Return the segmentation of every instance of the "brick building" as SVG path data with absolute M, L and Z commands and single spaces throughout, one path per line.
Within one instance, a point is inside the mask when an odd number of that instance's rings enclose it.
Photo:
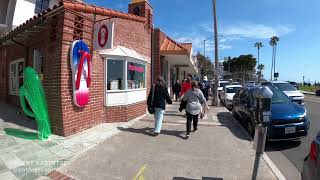
M 18 95 L 19 89 L 23 82 L 22 74 L 24 67 L 31 66 L 40 74 L 46 95 L 53 133 L 58 135 L 67 136 L 105 122 L 127 121 L 146 114 L 146 99 L 151 80 L 151 41 L 153 28 L 152 23 L 153 9 L 146 0 L 135 0 L 129 4 L 128 13 L 120 12 L 79 2 L 64 0 L 54 7 L 43 12 L 24 23 L 0 38 L 0 101 L 16 105 L 20 104 Z M 92 62 L 92 80 L 90 88 L 90 103 L 82 108 L 77 107 L 73 102 L 72 75 L 70 61 L 70 49 L 73 42 L 79 39 L 84 40 L 91 50 Z M 112 24 L 112 38 L 111 48 L 101 49 L 95 49 L 96 28 L 104 24 Z M 133 67 L 139 67 L 139 75 L 135 74 Z
M 169 92 L 172 94 L 171 88 L 176 80 L 182 80 L 187 78 L 188 76 L 197 74 L 198 72 L 196 59 L 192 55 L 192 43 L 179 43 L 174 40 L 168 36 L 158 28 L 155 28 L 153 34 L 152 65 L 154 70 L 152 74 L 154 78 L 160 75 L 163 76 L 167 84 Z

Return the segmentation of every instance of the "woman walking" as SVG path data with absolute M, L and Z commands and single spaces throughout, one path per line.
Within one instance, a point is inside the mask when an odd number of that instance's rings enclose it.
M 150 92 L 148 97 L 147 104 L 148 106 L 152 106 L 154 109 L 155 126 L 154 131 L 154 136 L 156 136 L 160 133 L 162 124 L 163 116 L 165 109 L 166 101 L 168 104 L 172 104 L 171 98 L 170 98 L 166 85 L 164 84 L 164 80 L 160 75 L 157 79 L 157 83 L 153 86 Z
M 191 89 L 191 79 L 189 76 L 186 81 L 182 84 L 182 88 L 180 93 L 179 96 L 182 97 L 187 91 Z
M 201 111 L 202 105 L 200 104 L 203 104 L 205 106 L 206 110 L 209 110 L 206 99 L 201 91 L 198 87 L 198 82 L 194 81 L 193 80 L 191 84 L 192 88 L 188 91 L 186 92 L 183 98 L 184 101 L 187 101 L 186 112 L 187 112 L 187 116 L 186 131 L 187 131 L 186 138 L 187 139 L 189 138 L 191 130 L 191 124 L 193 120 L 193 124 L 194 132 L 197 131 L 198 119 L 198 117 Z

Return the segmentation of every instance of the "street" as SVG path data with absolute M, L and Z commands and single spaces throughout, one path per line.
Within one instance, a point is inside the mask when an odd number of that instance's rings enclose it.
M 307 154 L 309 153 L 310 145 L 319 130 L 320 124 L 319 117 L 320 119 L 320 111 L 319 113 L 320 105 L 320 98 L 315 96 L 309 95 L 305 95 L 305 105 L 311 123 L 308 136 L 300 141 L 302 142 L 296 141 L 291 141 L 269 142 L 266 146 L 266 151 L 270 158 L 274 161 L 285 176 L 292 176 L 292 173 L 296 174 L 301 172 L 303 167 L 303 161 Z M 290 161 L 294 167 L 290 167 L 290 163 L 284 162 L 286 159 Z M 299 172 L 293 173 L 295 167 Z M 283 155 L 285 158 L 280 157 Z

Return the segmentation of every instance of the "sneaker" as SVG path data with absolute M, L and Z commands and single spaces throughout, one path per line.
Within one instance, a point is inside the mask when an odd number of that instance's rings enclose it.
M 196 132 L 198 129 L 199 128 L 194 128 L 193 132 Z
M 153 135 L 156 136 L 158 136 L 160 134 L 156 132 L 155 131 Z
M 188 133 L 185 138 L 188 139 L 189 139 L 190 135 Z

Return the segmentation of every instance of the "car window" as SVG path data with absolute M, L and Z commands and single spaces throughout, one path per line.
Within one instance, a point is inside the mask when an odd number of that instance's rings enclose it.
M 290 99 L 280 90 L 274 87 L 269 87 L 269 88 L 273 93 L 272 100 L 272 104 L 285 104 L 290 102 Z
M 241 92 L 240 96 L 240 100 L 243 101 L 249 102 L 248 94 L 247 90 L 245 90 Z
M 275 86 L 281 90 L 284 91 L 294 91 L 297 90 L 293 87 L 295 86 L 293 86 L 289 83 L 274 83 L 274 87 Z
M 240 90 L 240 87 L 229 87 L 227 88 L 226 89 L 226 93 L 236 93 L 239 88 Z

